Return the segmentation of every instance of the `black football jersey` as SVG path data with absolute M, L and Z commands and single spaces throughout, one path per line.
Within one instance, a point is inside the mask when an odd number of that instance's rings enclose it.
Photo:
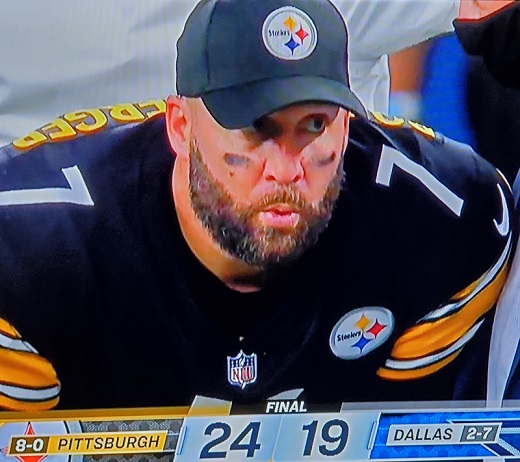
M 505 279 L 514 233 L 509 217 L 510 191 L 498 172 L 468 147 L 444 138 L 420 125 L 375 115 L 373 120 L 353 119 L 344 164 L 346 180 L 330 223 L 314 245 L 295 264 L 282 270 L 261 292 L 243 294 L 232 290 L 205 269 L 188 247 L 179 228 L 171 192 L 171 176 L 175 159 L 167 140 L 162 100 L 69 113 L 0 150 L 0 406 L 6 409 L 94 408 L 190 405 L 197 395 L 245 404 L 262 402 L 273 397 L 300 397 L 311 403 L 419 400 L 485 399 L 488 346 L 494 306 Z

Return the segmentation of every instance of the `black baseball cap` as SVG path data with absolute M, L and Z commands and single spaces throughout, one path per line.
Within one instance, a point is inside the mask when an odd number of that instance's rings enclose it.
M 361 116 L 367 115 L 363 105 L 350 89 L 347 61 L 347 30 L 342 16 L 329 0 L 201 0 L 189 16 L 177 45 L 176 82 L 178 95 L 189 97 L 200 97 L 215 120 L 224 127 L 230 129 L 243 128 L 250 125 L 259 118 L 293 104 L 307 102 L 323 102 L 341 106 Z

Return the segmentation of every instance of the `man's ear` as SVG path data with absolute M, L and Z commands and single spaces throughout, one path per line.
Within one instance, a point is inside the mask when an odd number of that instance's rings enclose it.
M 169 144 L 176 155 L 180 157 L 188 158 L 190 150 L 190 135 L 191 129 L 189 108 L 185 98 L 178 96 L 169 96 L 166 102 L 166 127 Z
M 355 117 L 354 114 L 349 111 L 345 111 L 344 118 L 344 137 L 342 149 L 342 153 L 344 153 L 347 147 L 349 140 L 350 123 L 351 119 Z

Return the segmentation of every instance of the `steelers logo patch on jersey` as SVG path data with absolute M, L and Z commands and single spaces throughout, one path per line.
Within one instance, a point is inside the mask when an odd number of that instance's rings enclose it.
M 354 360 L 366 355 L 380 346 L 390 337 L 394 327 L 394 317 L 391 311 L 383 307 L 372 306 L 374 307 L 364 307 L 353 310 L 349 312 L 340 319 L 333 329 L 330 338 L 330 347 L 334 355 L 341 359 L 348 360 Z
M 262 33 L 263 40 L 266 48 L 275 57 L 286 60 L 301 60 L 311 55 L 316 48 L 318 36 L 316 27 L 310 17 L 303 11 L 294 7 L 286 6 L 276 10 L 269 14 L 264 23 Z

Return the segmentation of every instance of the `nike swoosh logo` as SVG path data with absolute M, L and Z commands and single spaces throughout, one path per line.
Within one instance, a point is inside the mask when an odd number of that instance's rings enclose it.
M 60 169 L 68 182 L 69 188 L 51 188 L 31 189 L 4 191 L 0 192 L 0 206 L 25 205 L 59 203 L 66 203 L 87 206 L 93 206 L 94 204 L 84 179 L 77 165 L 76 166 Z
M 498 183 L 497 186 L 501 198 L 502 206 L 502 216 L 500 224 L 495 218 L 493 221 L 497 230 L 501 236 L 506 236 L 509 232 L 510 227 L 508 210 L 507 206 L 507 202 L 504 194 L 502 189 Z

